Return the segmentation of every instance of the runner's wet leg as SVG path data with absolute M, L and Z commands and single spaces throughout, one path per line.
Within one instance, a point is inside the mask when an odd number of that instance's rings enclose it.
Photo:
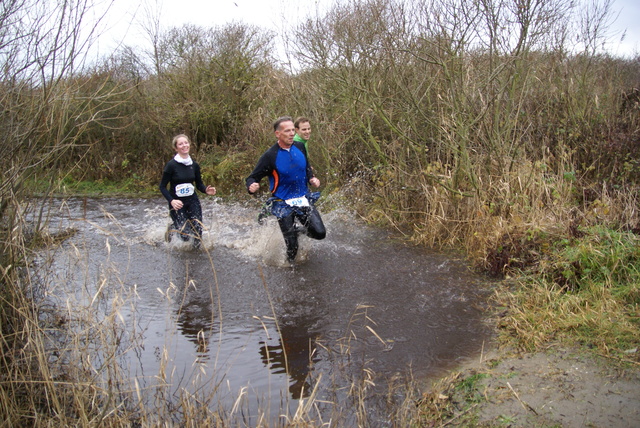
M 311 206 L 305 213 L 304 217 L 300 219 L 306 230 L 306 235 L 314 239 L 320 240 L 325 238 L 326 234 L 326 230 L 321 217 L 319 213 L 315 207 Z
M 278 222 L 284 238 L 286 246 L 287 259 L 290 263 L 294 261 L 298 251 L 298 232 L 295 225 L 295 215 L 296 214 L 292 213 L 285 217 L 278 219 Z
M 201 205 L 199 199 L 195 199 L 188 204 L 187 209 L 187 214 L 189 219 L 188 223 L 190 228 L 189 235 L 193 237 L 193 247 L 196 249 L 200 248 L 202 240 L 202 232 L 203 228 L 202 217 L 202 212 Z
M 189 238 L 189 230 L 187 213 L 185 207 L 184 207 L 179 210 L 170 209 L 170 215 L 173 221 L 174 230 L 180 237 L 183 241 L 187 241 Z

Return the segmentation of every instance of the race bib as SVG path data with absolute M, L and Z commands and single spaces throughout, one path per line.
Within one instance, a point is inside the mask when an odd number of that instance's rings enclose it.
M 194 194 L 195 189 L 193 185 L 189 183 L 182 183 L 184 184 L 180 184 L 176 185 L 175 190 L 177 196 L 180 197 L 185 197 L 190 196 Z
M 289 199 L 285 200 L 286 204 L 290 206 L 297 207 L 307 207 L 309 206 L 309 202 L 305 196 L 301 196 L 303 197 Z

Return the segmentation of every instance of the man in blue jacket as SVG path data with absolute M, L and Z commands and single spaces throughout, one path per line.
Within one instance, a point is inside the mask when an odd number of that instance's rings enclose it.
M 271 205 L 271 212 L 278 220 L 286 245 L 287 258 L 290 263 L 294 262 L 298 249 L 298 234 L 303 233 L 314 239 L 324 239 L 326 235 L 326 230 L 320 215 L 315 206 L 315 202 L 320 196 L 319 192 L 309 192 L 308 183 L 317 188 L 320 184 L 320 180 L 313 175 L 313 171 L 309 163 L 306 150 L 303 144 L 294 141 L 295 131 L 294 123 L 291 117 L 285 116 L 277 119 L 273 125 L 277 142 L 262 155 L 253 171 L 246 180 L 246 185 L 249 193 L 253 194 L 259 190 L 261 178 L 268 177 L 272 196 L 268 201 Z M 297 218 L 302 227 L 296 225 Z

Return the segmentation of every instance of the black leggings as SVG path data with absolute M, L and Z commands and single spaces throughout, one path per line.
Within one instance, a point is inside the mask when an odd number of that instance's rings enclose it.
M 278 219 L 279 225 L 284 238 L 287 250 L 287 258 L 290 262 L 294 260 L 298 251 L 298 234 L 303 233 L 311 238 L 319 240 L 324 239 L 326 235 L 326 230 L 320 215 L 316 208 L 313 206 L 299 209 L 293 212 L 288 216 Z M 303 227 L 298 227 L 295 223 L 296 217 L 300 222 Z
M 198 198 L 194 197 L 195 198 L 181 199 L 183 203 L 183 209 L 175 210 L 170 207 L 170 214 L 175 229 L 183 241 L 188 241 L 190 237 L 194 237 L 194 245 L 199 246 L 202 234 L 202 211 L 200 202 Z

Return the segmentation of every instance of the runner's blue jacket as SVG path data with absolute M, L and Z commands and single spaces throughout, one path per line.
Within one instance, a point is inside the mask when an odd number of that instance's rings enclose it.
M 246 182 L 247 189 L 253 182 L 259 182 L 263 177 L 268 177 L 271 192 L 274 198 L 285 200 L 305 196 L 309 192 L 308 187 L 309 180 L 314 177 L 313 172 L 307 158 L 307 154 L 303 144 L 294 142 L 288 150 L 282 149 L 277 143 L 270 147 L 261 157 L 252 173 L 247 177 Z

